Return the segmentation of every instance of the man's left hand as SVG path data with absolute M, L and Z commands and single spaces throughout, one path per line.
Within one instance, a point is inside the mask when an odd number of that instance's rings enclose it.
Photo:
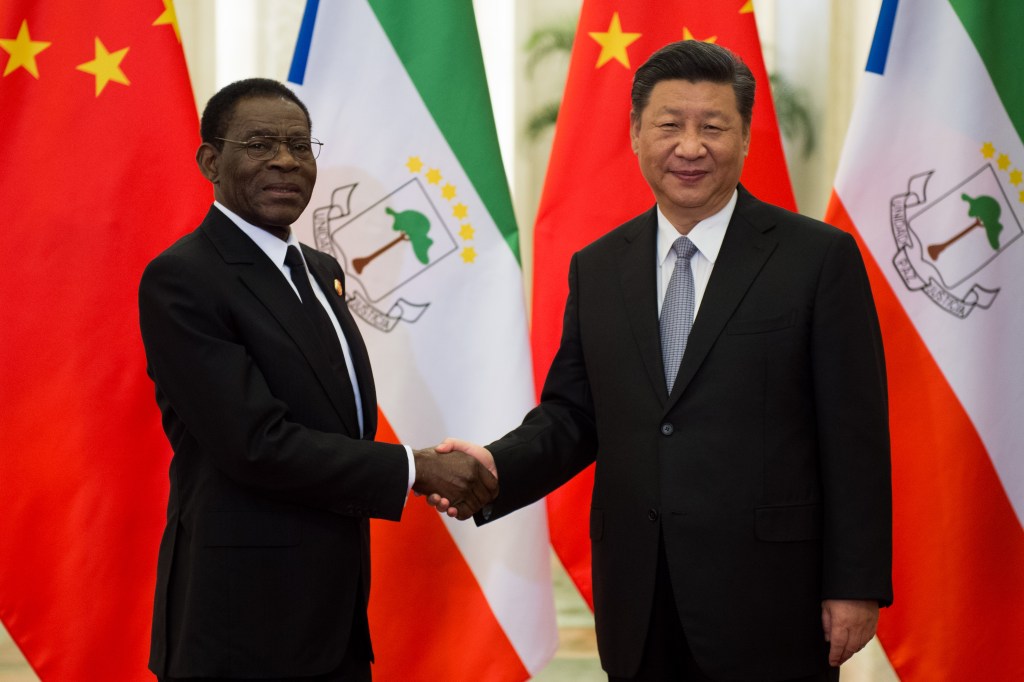
M 830 642 L 829 661 L 830 665 L 837 667 L 866 645 L 875 634 L 879 615 L 879 604 L 873 600 L 840 600 L 830 599 L 822 601 L 822 622 L 825 640 Z

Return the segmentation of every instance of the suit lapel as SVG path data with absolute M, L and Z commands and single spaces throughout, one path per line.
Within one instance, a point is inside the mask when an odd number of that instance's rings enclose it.
M 667 398 L 658 319 L 657 300 L 656 256 L 657 210 L 653 208 L 635 219 L 632 228 L 626 230 L 625 238 L 627 242 L 622 258 L 621 281 L 625 304 L 632 334 L 638 347 L 652 389 L 662 402 Z
M 740 186 L 738 201 L 688 339 L 687 346 L 673 390 L 666 407 L 670 408 L 681 396 L 693 378 L 744 296 L 776 246 L 776 241 L 768 234 L 774 223 L 758 215 L 760 202 Z
M 370 360 L 367 349 L 356 324 L 350 312 L 344 296 L 345 286 L 344 273 L 338 273 L 338 279 L 322 267 L 319 258 L 321 254 L 303 244 L 304 252 L 314 278 L 322 289 L 343 331 L 351 354 L 362 403 L 364 424 L 363 433 L 365 439 L 372 440 L 375 435 L 377 423 L 377 404 Z M 335 282 L 342 288 L 339 292 Z
M 228 266 L 253 293 L 291 338 L 311 367 L 345 425 L 349 433 L 358 434 L 354 396 L 351 391 L 344 390 L 340 381 L 332 377 L 334 373 L 321 342 L 295 294 L 275 264 L 233 223 L 217 209 L 212 208 L 201 227 L 211 240 Z

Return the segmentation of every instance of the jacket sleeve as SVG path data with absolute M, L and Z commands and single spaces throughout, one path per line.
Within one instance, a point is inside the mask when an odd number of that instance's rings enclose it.
M 886 371 L 879 324 L 862 258 L 853 237 L 843 232 L 832 244 L 824 258 L 814 305 L 811 346 L 824 508 L 823 598 L 848 599 L 877 599 L 883 606 L 892 603 L 892 500 Z

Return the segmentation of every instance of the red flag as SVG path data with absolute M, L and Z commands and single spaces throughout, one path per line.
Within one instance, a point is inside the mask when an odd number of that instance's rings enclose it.
M 541 387 L 560 340 L 562 315 L 568 290 L 567 275 L 571 254 L 621 223 L 649 208 L 655 201 L 640 172 L 629 139 L 630 91 L 634 70 L 662 45 L 689 37 L 715 43 L 737 52 L 751 69 L 759 88 L 753 113 L 750 149 L 741 182 L 761 199 L 795 210 L 751 2 L 744 0 L 623 3 L 612 0 L 585 0 L 573 47 L 568 79 L 558 121 L 550 163 L 535 227 L 532 341 L 536 386 Z M 594 475 L 590 468 L 547 498 L 551 541 L 571 577 L 592 607 L 590 552 L 587 518 Z
M 41 680 L 152 680 L 146 669 L 157 550 L 166 502 L 169 447 L 161 430 L 138 329 L 136 291 L 144 265 L 175 238 L 199 223 L 212 194 L 192 161 L 198 142 L 198 123 L 171 0 L 55 2 L 7 0 L 0 5 L 0 124 L 4 133 L 0 193 L 4 227 L 4 263 L 0 275 L 5 300 L 0 335 L 0 498 L 0 617 Z

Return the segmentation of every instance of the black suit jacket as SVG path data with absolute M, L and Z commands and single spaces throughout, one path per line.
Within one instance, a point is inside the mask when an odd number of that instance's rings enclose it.
M 171 246 L 147 266 L 140 285 L 140 320 L 148 366 L 173 452 L 166 531 L 160 545 L 150 667 L 160 677 L 285 677 L 323 673 L 337 668 L 351 639 L 371 659 L 365 614 L 369 585 L 369 517 L 399 519 L 407 492 L 408 462 L 403 447 L 372 442 L 376 426 L 375 393 L 367 352 L 342 297 L 335 292 L 334 280 L 345 281 L 335 260 L 306 246 L 302 252 L 346 333 L 363 398 L 365 432 L 360 440 L 352 389 L 333 373 L 320 341 L 287 280 L 265 254 L 220 211 L 212 207 L 200 227 Z
M 493 519 L 538 499 L 597 459 L 590 523 L 597 636 L 603 667 L 613 676 L 633 676 L 639 665 L 650 614 L 659 542 L 663 540 L 680 617 L 696 660 L 708 675 L 725 679 L 778 679 L 810 675 L 828 665 L 820 615 L 823 598 L 891 599 L 891 504 L 886 382 L 879 328 L 863 263 L 853 237 L 827 225 L 759 201 L 740 187 L 737 205 L 696 317 L 672 395 L 667 394 L 662 366 L 656 293 L 656 211 L 652 209 L 581 250 L 572 259 L 562 340 L 544 386 L 541 402 L 515 431 L 489 446 L 495 458 L 502 489 L 489 518 Z

